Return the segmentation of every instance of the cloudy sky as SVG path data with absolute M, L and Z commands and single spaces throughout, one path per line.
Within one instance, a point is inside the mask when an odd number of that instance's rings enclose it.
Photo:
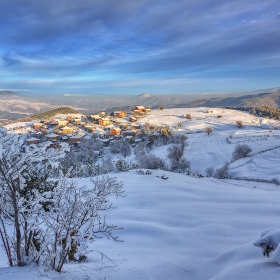
M 22 93 L 47 94 L 81 93 L 85 94 L 120 93 L 163 93 L 168 94 L 245 91 L 269 88 L 280 86 L 280 0 L 117 0 L 0 0 L 0 89 L 9 89 Z

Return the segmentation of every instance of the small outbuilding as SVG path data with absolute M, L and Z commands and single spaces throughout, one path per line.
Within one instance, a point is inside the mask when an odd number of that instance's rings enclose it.
M 57 140 L 59 139 L 59 135 L 55 134 L 50 134 L 46 136 L 46 140 L 48 141 L 52 141 Z
M 135 106 L 134 107 L 134 111 L 141 112 L 145 112 L 146 110 L 147 109 L 143 106 L 141 105 L 137 105 Z
M 38 144 L 40 140 L 36 138 L 32 137 L 28 139 L 27 140 L 27 145 L 36 144 Z
M 81 142 L 83 138 L 83 136 L 81 135 L 75 135 L 77 136 L 73 136 L 69 137 L 69 143 L 72 144 L 79 142 Z
M 134 136 L 136 134 L 135 130 L 126 130 L 125 132 L 124 130 L 124 134 L 125 138 L 127 136 Z

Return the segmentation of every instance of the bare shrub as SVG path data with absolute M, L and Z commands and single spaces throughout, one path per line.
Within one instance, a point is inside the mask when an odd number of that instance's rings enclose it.
M 191 114 L 187 113 L 189 114 L 186 114 L 186 119 L 190 119 L 188 120 L 192 119 Z

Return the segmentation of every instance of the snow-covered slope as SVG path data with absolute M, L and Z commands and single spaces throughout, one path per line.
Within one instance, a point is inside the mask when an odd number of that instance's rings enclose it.
M 107 214 L 108 222 L 126 228 L 118 233 L 124 243 L 114 243 L 105 239 L 98 240 L 91 245 L 92 251 L 89 255 L 89 261 L 81 264 L 66 264 L 62 273 L 38 271 L 36 266 L 29 268 L 7 268 L 5 256 L 0 250 L 0 279 L 115 279 L 211 279 L 279 279 L 280 267 L 273 259 L 264 258 L 261 254 L 261 250 L 252 244 L 258 239 L 261 231 L 268 228 L 279 229 L 279 209 L 280 189 L 273 185 L 251 182 L 235 182 L 204 178 L 200 179 L 193 178 L 185 175 L 165 172 L 169 179 L 163 180 L 156 176 L 164 175 L 164 171 L 153 171 L 153 175 L 139 175 L 132 171 L 131 172 L 115 174 L 124 184 L 127 197 L 117 199 L 114 203 L 119 207 Z M 90 184 L 90 179 L 75 179 L 79 185 Z M 98 250 L 107 255 L 112 261 L 105 258 L 101 259 Z
M 231 162 L 232 153 L 236 145 L 240 143 L 247 143 L 252 149 L 253 154 L 262 151 L 280 146 L 280 130 L 275 130 L 271 133 L 269 128 L 280 128 L 278 121 L 261 118 L 257 118 L 243 111 L 232 110 L 216 108 L 211 109 L 212 112 L 208 113 L 209 108 L 177 108 L 175 109 L 153 110 L 151 114 L 139 120 L 143 126 L 146 122 L 160 126 L 169 125 L 174 132 L 179 134 L 184 132 L 188 137 L 187 142 L 188 144 L 184 151 L 184 156 L 188 158 L 191 162 L 191 168 L 193 172 L 197 172 L 204 175 L 206 168 L 211 167 L 221 167 L 226 161 Z M 151 150 L 151 152 L 162 158 L 166 158 L 168 146 L 161 146 Z M 209 126 L 213 128 L 213 133 L 207 135 L 203 130 Z M 237 120 L 242 120 L 244 124 L 242 128 L 237 128 L 236 123 Z M 185 114 L 191 114 L 192 120 L 185 119 Z M 179 122 L 182 122 L 182 128 L 175 129 Z M 216 117 L 219 115 L 223 116 L 220 118 Z M 277 166 L 274 166 L 278 171 Z M 237 176 L 237 173 L 232 174 Z M 230 144 L 227 140 L 228 137 Z M 231 136 L 234 138 L 229 138 Z

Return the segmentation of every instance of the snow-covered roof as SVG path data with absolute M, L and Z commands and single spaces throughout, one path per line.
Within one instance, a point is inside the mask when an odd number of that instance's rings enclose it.
M 39 139 L 34 137 L 30 137 L 32 138 L 28 138 L 27 141 L 39 141 Z
M 47 137 L 52 137 L 50 138 L 57 137 L 59 136 L 56 134 L 52 134 L 54 133 L 47 135 Z
M 99 141 L 104 142 L 110 142 L 112 140 L 108 139 L 98 139 Z
M 91 115 L 90 114 L 91 118 L 96 118 L 94 119 L 99 118 L 101 117 L 98 115 Z
M 70 126 L 66 126 L 61 129 L 63 130 L 72 129 L 74 128 L 68 127 Z
M 78 134 L 79 135 L 71 136 L 70 139 L 79 139 L 84 137 L 84 135 Z

